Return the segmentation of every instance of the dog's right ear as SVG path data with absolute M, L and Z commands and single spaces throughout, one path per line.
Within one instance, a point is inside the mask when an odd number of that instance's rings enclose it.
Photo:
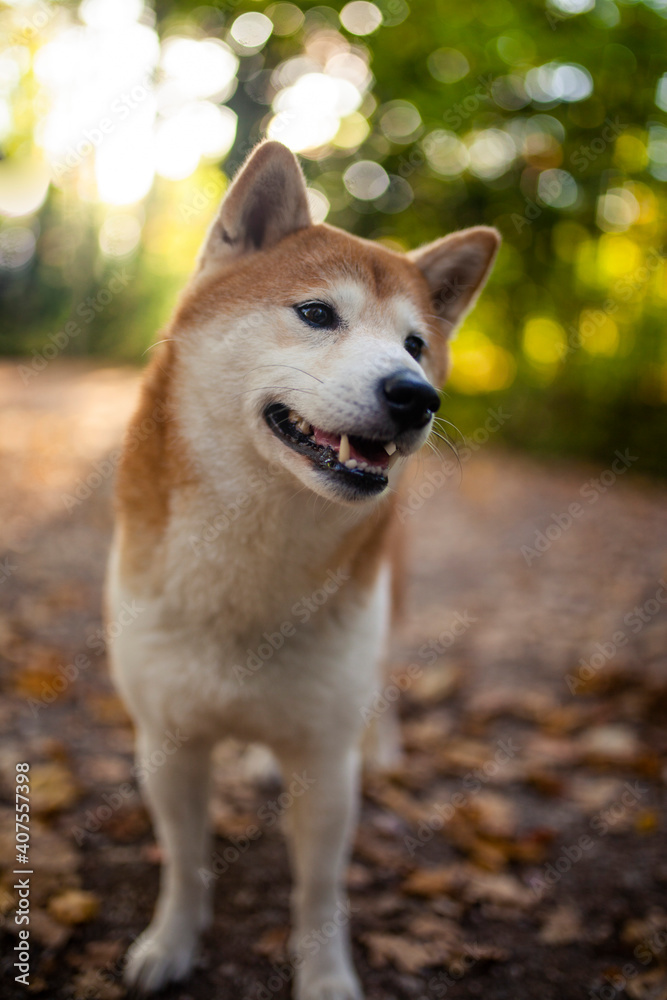
M 305 179 L 295 156 L 287 147 L 276 141 L 265 141 L 254 149 L 236 175 L 224 199 L 218 216 L 210 229 L 198 260 L 200 267 L 205 268 L 211 263 L 223 263 L 242 255 L 271 247 L 288 234 L 312 224 L 308 207 Z

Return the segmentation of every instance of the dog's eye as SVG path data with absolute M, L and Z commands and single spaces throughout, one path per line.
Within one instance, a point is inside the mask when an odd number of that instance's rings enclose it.
M 404 342 L 404 346 L 406 350 L 415 360 L 419 361 L 425 347 L 425 342 L 418 336 L 414 334 L 409 334 Z
M 336 326 L 338 321 L 335 311 L 329 306 L 324 303 L 318 302 L 311 302 L 295 307 L 297 313 L 303 321 L 312 326 L 320 328 L 332 328 Z

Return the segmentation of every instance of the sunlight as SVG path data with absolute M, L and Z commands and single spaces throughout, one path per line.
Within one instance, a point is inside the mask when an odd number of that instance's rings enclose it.
M 356 111 L 361 103 L 363 95 L 350 80 L 324 73 L 308 73 L 299 77 L 294 84 L 280 91 L 273 102 L 274 109 L 277 113 L 270 122 L 267 131 L 269 138 L 278 139 L 295 152 L 316 148 L 330 142 L 336 136 L 342 119 Z

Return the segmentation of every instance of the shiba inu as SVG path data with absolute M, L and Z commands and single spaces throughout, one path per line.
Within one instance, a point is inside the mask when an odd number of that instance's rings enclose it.
M 227 736 L 269 747 L 286 780 L 306 773 L 308 785 L 291 803 L 284 816 L 294 876 L 291 943 L 298 1000 L 351 1000 L 362 995 L 351 961 L 343 882 L 356 813 L 364 709 L 382 687 L 380 660 L 391 612 L 392 584 L 398 549 L 393 508 L 403 465 L 429 437 L 446 373 L 448 337 L 484 285 L 500 242 L 495 229 L 478 227 L 456 233 L 406 255 L 310 219 L 303 174 L 293 153 L 277 142 L 263 142 L 252 153 L 230 186 L 200 254 L 197 268 L 148 371 L 118 474 L 117 527 L 108 576 L 107 613 L 112 620 L 125 602 L 135 601 L 142 613 L 113 640 L 112 672 L 136 724 L 138 756 L 144 760 L 160 749 L 167 731 L 181 734 L 180 746 L 147 775 L 143 788 L 165 860 L 154 920 L 129 951 L 126 981 L 148 992 L 189 974 L 200 932 L 211 918 L 211 899 L 203 873 L 210 861 L 207 819 L 209 761 L 213 744 Z

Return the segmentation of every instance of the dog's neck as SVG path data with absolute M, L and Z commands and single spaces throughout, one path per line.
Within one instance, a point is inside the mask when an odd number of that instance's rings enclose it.
M 219 414 L 211 414 L 202 402 L 200 386 L 175 364 L 174 351 L 167 345 L 145 382 L 142 401 L 130 433 L 154 412 L 163 415 L 153 434 L 143 439 L 124 461 L 119 478 L 119 516 L 125 532 L 131 534 L 135 577 L 145 579 L 141 585 L 162 590 L 166 579 L 178 585 L 178 605 L 189 604 L 189 594 L 196 595 L 197 610 L 215 614 L 216 602 L 234 609 L 240 628 L 249 627 L 257 613 L 270 621 L 332 578 L 370 581 L 378 569 L 381 553 L 378 540 L 383 538 L 392 508 L 387 498 L 350 507 L 324 500 L 305 487 L 277 460 L 268 464 L 233 426 L 226 427 Z M 155 554 L 163 550 L 162 568 L 155 574 Z M 146 566 L 152 566 L 151 581 L 146 580 Z

